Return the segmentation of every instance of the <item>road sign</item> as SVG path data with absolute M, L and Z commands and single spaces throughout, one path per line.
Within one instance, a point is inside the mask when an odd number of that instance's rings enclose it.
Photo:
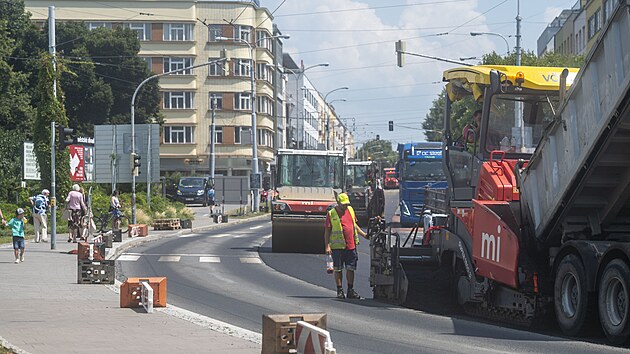
M 23 153 L 24 158 L 23 161 L 23 176 L 24 180 L 41 180 L 41 174 L 40 174 L 36 156 L 34 152 L 34 143 L 30 142 L 24 142 Z

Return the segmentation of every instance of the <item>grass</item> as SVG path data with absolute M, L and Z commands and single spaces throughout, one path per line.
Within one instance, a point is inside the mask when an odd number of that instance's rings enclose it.
M 12 354 L 13 352 L 1 346 L 0 347 L 0 354 Z

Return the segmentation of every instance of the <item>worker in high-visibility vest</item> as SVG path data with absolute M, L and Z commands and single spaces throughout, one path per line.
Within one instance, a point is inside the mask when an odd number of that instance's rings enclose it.
M 337 298 L 342 299 L 346 298 L 342 287 L 343 279 L 342 270 L 346 268 L 348 298 L 353 299 L 360 299 L 359 294 L 353 289 L 354 275 L 354 271 L 356 270 L 358 258 L 356 247 L 359 243 L 358 234 L 367 239 L 366 233 L 358 227 L 355 214 L 353 209 L 350 205 L 349 196 L 345 193 L 340 193 L 337 197 L 337 205 L 328 212 L 325 221 L 325 234 L 326 254 L 332 254 L 334 268 L 335 280 L 337 288 Z

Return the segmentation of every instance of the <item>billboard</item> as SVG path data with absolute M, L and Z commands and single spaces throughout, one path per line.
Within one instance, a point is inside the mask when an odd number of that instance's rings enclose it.
M 23 153 L 23 180 L 41 180 L 41 176 L 38 165 L 36 156 L 34 150 L 34 143 L 30 142 L 24 142 Z
M 85 180 L 85 171 L 84 148 L 82 145 L 69 145 L 70 161 L 70 177 L 71 181 L 76 181 L 81 182 Z

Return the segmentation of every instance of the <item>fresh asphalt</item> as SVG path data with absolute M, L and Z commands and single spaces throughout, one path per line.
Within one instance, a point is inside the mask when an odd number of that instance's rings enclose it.
M 542 352 L 571 353 L 614 352 L 622 349 L 493 325 L 454 317 L 439 316 L 386 304 L 372 300 L 369 285 L 369 267 L 368 244 L 364 241 L 359 248 L 359 266 L 354 286 L 367 300 L 336 300 L 332 276 L 325 273 L 324 257 L 320 255 L 286 254 L 274 254 L 270 252 L 271 223 L 267 220 L 246 223 L 213 231 L 156 241 L 128 250 L 124 257 L 130 260 L 118 262 L 123 276 L 166 276 L 168 280 L 168 302 L 188 310 L 253 331 L 261 332 L 262 314 L 327 313 L 328 325 L 335 348 L 341 353 L 423 353 L 448 352 L 459 353 L 482 352 Z M 391 214 L 396 207 L 396 191 L 387 191 L 387 213 Z

